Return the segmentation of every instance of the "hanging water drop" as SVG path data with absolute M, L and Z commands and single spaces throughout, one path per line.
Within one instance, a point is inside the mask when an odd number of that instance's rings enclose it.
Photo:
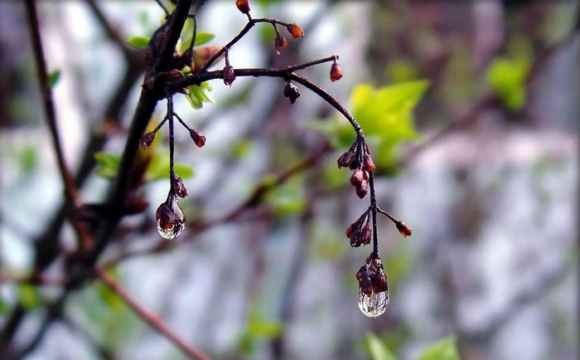
M 372 292 L 370 296 L 366 295 L 361 289 L 359 292 L 359 296 L 358 305 L 363 314 L 369 317 L 377 317 L 383 314 L 386 310 L 389 300 L 388 291 L 379 292 L 379 293 Z
M 156 214 L 158 233 L 164 238 L 170 240 L 174 239 L 180 236 L 185 227 L 185 216 L 179 207 L 177 198 L 174 194 L 170 194 L 166 202 L 161 204 L 158 208 Z

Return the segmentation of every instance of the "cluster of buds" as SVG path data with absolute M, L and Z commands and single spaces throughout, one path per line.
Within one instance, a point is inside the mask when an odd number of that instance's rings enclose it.
M 376 168 L 372 160 L 368 146 L 366 142 L 362 136 L 357 136 L 357 138 L 349 150 L 339 157 L 337 164 L 339 168 L 348 168 L 353 171 L 350 180 L 351 184 L 355 187 L 357 196 L 362 199 L 368 192 L 369 178 L 369 172 L 374 172 Z
M 349 226 L 346 231 L 346 235 L 350 242 L 351 247 L 359 247 L 362 245 L 370 245 L 372 238 L 372 233 L 369 213 L 368 209 L 362 216 Z

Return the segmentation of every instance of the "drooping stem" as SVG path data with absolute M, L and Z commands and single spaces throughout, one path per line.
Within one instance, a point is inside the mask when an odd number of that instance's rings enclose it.
M 174 136 L 174 119 L 173 100 L 172 96 L 168 94 L 167 99 L 167 116 L 169 124 L 169 148 L 170 158 L 169 171 L 170 179 L 172 183 L 175 176 L 174 171 L 174 147 L 175 143 Z M 174 190 L 172 185 L 171 192 L 175 191 Z
M 374 172 L 369 172 L 370 199 L 371 205 L 370 205 L 372 217 L 373 235 L 373 250 L 371 254 L 378 255 L 378 243 L 377 226 L 377 222 L 376 217 L 377 213 L 376 196 L 375 191 L 374 176 Z

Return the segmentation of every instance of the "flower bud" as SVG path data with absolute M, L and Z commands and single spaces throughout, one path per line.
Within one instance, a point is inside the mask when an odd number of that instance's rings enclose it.
M 360 186 L 356 188 L 356 193 L 358 197 L 362 199 L 363 198 L 367 195 L 368 191 L 368 183 L 365 181 L 363 181 Z
M 302 30 L 298 25 L 294 23 L 290 23 L 286 27 L 288 31 L 292 36 L 294 39 L 305 36 L 304 35 L 304 33 Z
M 206 141 L 206 137 L 199 131 L 194 129 L 190 129 L 190 136 L 195 144 L 196 146 L 200 148 L 204 146 Z
M 364 180 L 363 177 L 363 171 L 361 170 L 354 170 L 350 178 L 350 181 L 352 185 L 356 187 L 360 187 L 360 186 Z
M 352 153 L 349 151 L 348 151 L 341 155 L 337 161 L 338 168 L 345 168 L 349 167 L 354 157 L 353 153 Z
M 361 243 L 364 245 L 369 245 L 371 242 L 372 237 L 372 233 L 370 221 L 370 217 L 366 222 L 364 226 L 361 230 Z
M 277 34 L 275 40 L 275 50 L 278 55 L 280 54 L 280 50 L 285 47 L 287 46 L 287 42 L 285 38 L 278 33 Z
M 283 95 L 288 98 L 292 104 L 295 103 L 296 99 L 300 97 L 300 93 L 298 89 L 293 83 L 289 82 L 284 87 Z
M 148 132 L 142 136 L 139 142 L 142 149 L 147 149 L 152 143 L 155 137 L 155 133 L 153 132 Z
M 234 81 L 236 78 L 236 76 L 234 70 L 232 66 L 228 64 L 224 67 L 224 71 L 223 80 L 225 85 L 231 86 L 231 85 Z
M 334 82 L 342 78 L 343 75 L 342 72 L 340 65 L 336 62 L 334 62 L 331 67 L 330 74 L 330 79 L 333 83 Z
M 182 180 L 178 175 L 174 175 L 172 178 L 172 187 L 175 194 L 180 197 L 184 198 L 187 194 L 187 190 Z
M 397 221 L 399 222 L 396 222 L 396 226 L 401 235 L 405 237 L 413 235 L 412 234 L 412 228 L 408 226 L 408 225 L 401 221 Z
M 177 199 L 174 194 L 170 194 L 166 202 L 162 203 L 158 208 L 156 212 L 157 226 L 159 234 L 166 239 L 172 240 L 178 237 L 183 232 L 185 220 L 185 216 L 179 207 Z
M 249 1 L 247 0 L 236 0 L 236 5 L 239 11 L 243 13 L 244 14 L 248 14 L 250 11 Z
M 374 172 L 376 169 L 376 167 L 372 160 L 371 156 L 368 153 L 364 155 L 363 160 L 363 170 L 369 171 L 370 172 Z

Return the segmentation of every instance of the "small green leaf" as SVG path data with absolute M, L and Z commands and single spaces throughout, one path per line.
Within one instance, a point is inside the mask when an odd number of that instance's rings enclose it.
M 48 85 L 52 88 L 57 84 L 60 79 L 61 75 L 61 74 L 60 70 L 53 70 L 48 76 L 48 80 L 47 78 Z
M 247 332 L 251 337 L 272 338 L 277 337 L 281 335 L 283 331 L 284 327 L 281 322 L 273 321 L 269 321 L 256 319 L 252 319 L 248 325 Z
M 93 155 L 97 164 L 97 175 L 98 175 L 104 178 L 113 179 L 116 175 L 120 160 L 118 156 L 116 155 L 105 152 L 98 152 Z
M 174 166 L 174 170 L 175 172 L 180 178 L 185 179 L 191 178 L 194 174 L 194 171 L 192 167 L 188 165 L 184 164 L 175 164 Z
M 454 337 L 447 337 L 437 342 L 429 347 L 417 360 L 459 360 L 460 358 L 456 346 Z
M 215 36 L 215 34 L 208 32 L 198 32 L 195 39 L 194 46 L 198 46 L 203 45 L 211 41 Z M 181 49 L 182 52 L 187 50 L 190 46 L 193 37 L 189 35 L 186 39 L 182 44 Z
M 374 334 L 369 332 L 367 335 L 367 339 L 372 360 L 395 360 L 397 359 L 389 350 L 384 343 L 379 340 Z
M 524 57 L 520 57 L 516 59 L 511 59 L 499 57 L 492 61 L 486 73 L 486 81 L 493 91 L 497 95 L 501 98 L 504 104 L 508 109 L 515 110 L 521 109 L 525 105 L 526 99 L 526 87 L 525 82 L 531 66 L 530 61 Z
M 150 39 L 149 37 L 145 36 L 133 36 L 128 39 L 127 42 L 132 46 L 139 49 L 146 49 L 149 43 Z

